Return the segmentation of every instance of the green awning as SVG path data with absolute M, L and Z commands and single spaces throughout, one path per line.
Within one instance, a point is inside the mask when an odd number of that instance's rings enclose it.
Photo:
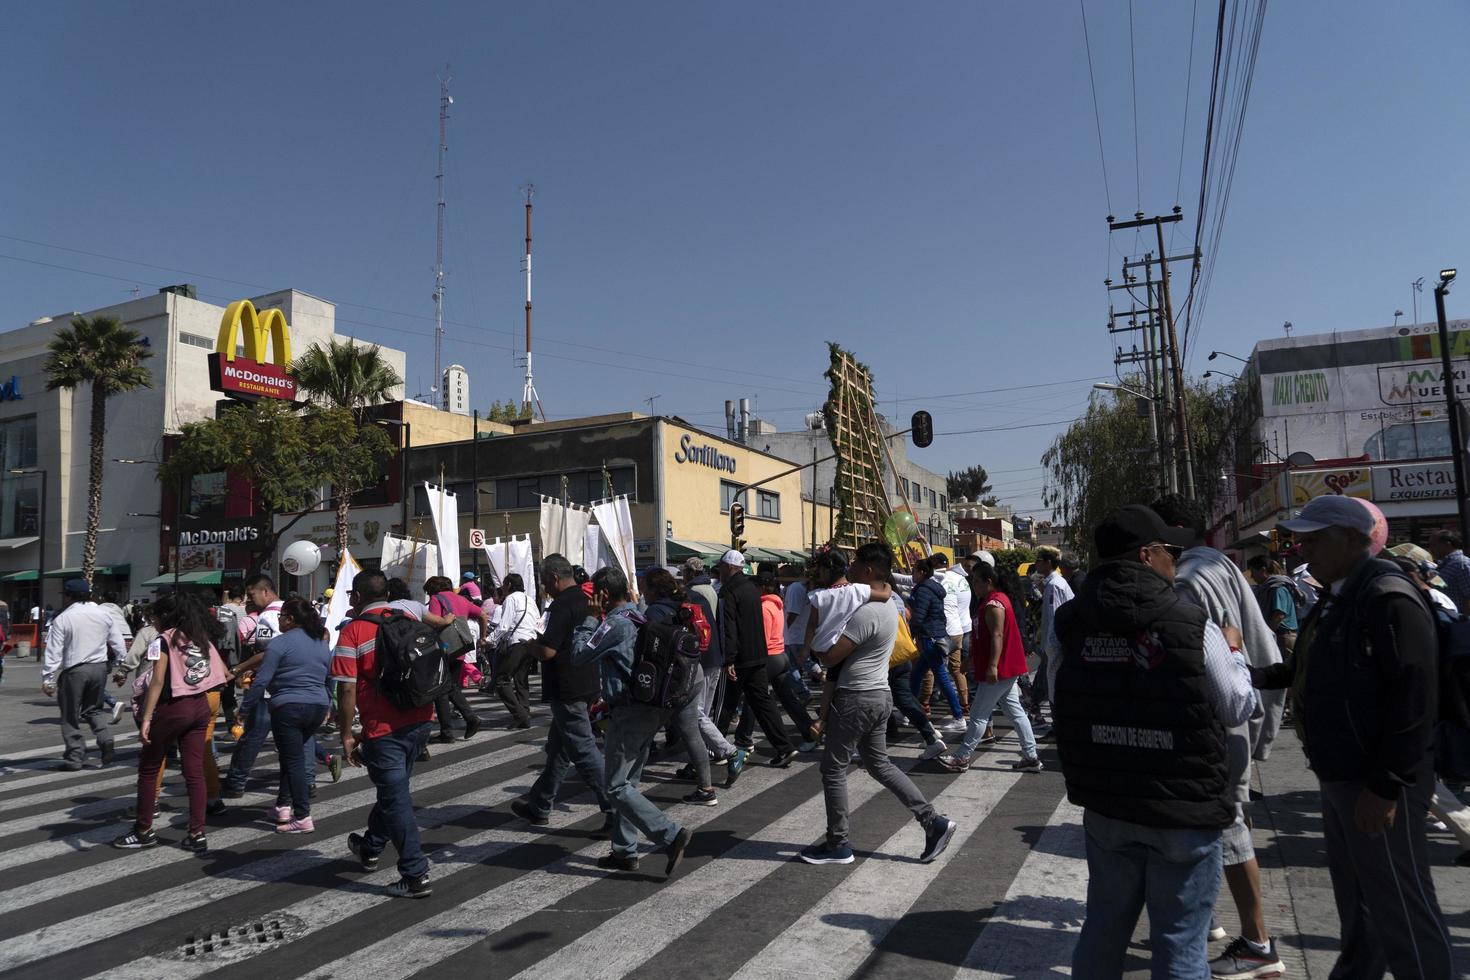
M 707 566 L 711 566 L 717 562 L 728 548 L 717 544 L 673 538 L 666 538 L 666 553 L 670 563 L 678 563 L 693 557 L 698 557 L 705 561 Z
M 767 563 L 784 563 L 789 562 L 789 558 L 782 552 L 757 546 L 747 546 L 744 553 L 748 561 L 753 561 Z
M 31 569 L 5 575 L 0 577 L 0 581 L 11 582 L 31 582 L 36 581 L 38 577 L 38 573 L 36 569 Z
M 120 577 L 130 575 L 130 564 L 96 566 L 94 570 L 94 576 L 116 576 Z M 82 570 L 79 566 L 48 570 L 44 573 L 46 578 L 73 578 L 82 576 Z
M 172 572 L 152 578 L 138 584 L 143 588 L 153 588 L 177 585 L 194 585 L 213 586 L 221 583 L 223 573 L 219 570 L 182 573 L 176 577 Z

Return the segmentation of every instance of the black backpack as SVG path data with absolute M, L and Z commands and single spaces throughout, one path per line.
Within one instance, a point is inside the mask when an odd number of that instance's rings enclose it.
M 361 614 L 358 619 L 376 624 L 378 628 L 375 647 L 378 676 L 376 680 L 378 689 L 393 706 L 401 710 L 417 708 L 433 702 L 453 688 L 455 682 L 450 659 L 442 647 L 438 633 L 432 626 L 406 615 Z
M 688 703 L 696 695 L 700 678 L 700 661 L 699 638 L 691 626 L 689 610 L 681 607 L 674 619 L 668 622 L 643 622 L 640 626 L 635 648 L 630 694 L 633 701 L 665 709 L 677 709 Z
M 1470 617 L 1451 612 L 1429 602 L 1426 595 L 1401 572 L 1395 569 L 1379 573 L 1378 580 L 1385 590 L 1416 597 L 1428 608 L 1435 621 L 1438 638 L 1438 716 L 1440 720 L 1452 722 L 1463 727 L 1470 727 Z

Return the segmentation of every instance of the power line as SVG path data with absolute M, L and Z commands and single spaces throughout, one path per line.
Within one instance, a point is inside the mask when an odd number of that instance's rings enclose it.
M 1198 0 L 1193 0 L 1192 7 L 1188 62 L 1186 73 L 1186 84 L 1183 119 L 1181 134 L 1178 166 L 1176 176 L 1176 192 L 1173 200 L 1178 204 L 1182 187 L 1182 175 L 1188 126 L 1193 69 L 1192 69 L 1196 29 Z M 1170 247 L 1172 248 L 1176 228 L 1171 228 Z
M 934 433 L 943 436 L 962 435 L 1004 431 L 1010 431 L 1068 424 L 1081 421 L 1086 417 L 1076 417 L 1067 419 L 1061 419 L 1022 425 L 1009 425 Z
M 1094 111 L 1096 132 L 1098 141 L 1100 161 L 1105 190 L 1105 198 L 1107 202 L 1109 213 L 1113 210 L 1110 198 L 1110 184 L 1107 172 L 1105 157 L 1093 63 L 1090 48 L 1090 41 L 1085 10 L 1085 0 L 1079 0 L 1082 17 L 1082 22 Z

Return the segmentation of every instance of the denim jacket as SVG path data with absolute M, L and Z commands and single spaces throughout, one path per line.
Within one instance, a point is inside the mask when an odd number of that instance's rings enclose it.
M 645 620 L 631 604 L 624 604 L 611 612 L 600 624 L 596 617 L 589 616 L 574 630 L 571 654 L 572 664 L 579 666 L 595 663 L 599 664 L 602 697 L 609 706 L 629 703 L 628 689 L 632 676 L 638 629 Z

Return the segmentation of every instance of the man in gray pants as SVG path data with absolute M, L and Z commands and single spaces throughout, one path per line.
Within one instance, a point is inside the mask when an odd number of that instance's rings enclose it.
M 90 587 L 86 579 L 68 579 L 63 585 L 63 608 L 53 621 L 47 635 L 41 687 L 47 695 L 56 697 L 60 708 L 64 755 L 58 768 L 64 771 L 79 771 L 83 766 L 87 748 L 82 723 L 89 725 L 96 739 L 103 766 L 112 762 L 114 745 L 109 729 L 109 718 L 103 704 L 110 652 L 119 659 L 127 653 L 119 626 L 110 615 L 90 599 Z

